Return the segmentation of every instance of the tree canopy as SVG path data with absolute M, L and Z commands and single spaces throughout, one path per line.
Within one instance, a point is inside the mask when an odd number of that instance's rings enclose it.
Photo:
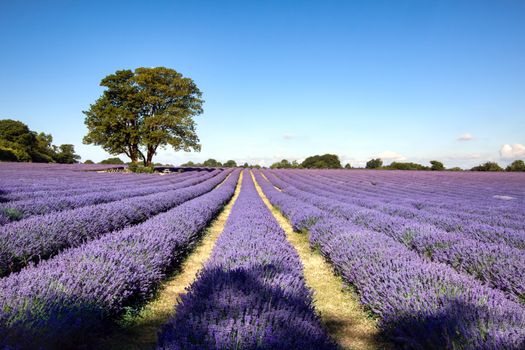
M 169 145 L 176 151 L 180 150 L 189 151 L 200 151 L 199 139 L 196 133 L 196 126 L 194 117 L 202 113 L 202 94 L 192 79 L 184 77 L 175 70 L 163 67 L 154 68 L 138 68 L 134 70 L 120 70 L 107 76 L 101 81 L 100 85 L 106 88 L 101 97 L 84 112 L 86 116 L 85 123 L 88 129 L 88 133 L 84 138 L 84 143 L 99 145 L 110 154 L 125 154 L 134 162 L 138 162 L 139 156 L 146 166 L 150 166 L 154 155 L 159 147 L 163 148 Z
M 75 152 L 73 144 L 64 144 L 57 147 L 52 144 L 53 139 L 50 134 L 40 133 L 30 130 L 28 126 L 22 122 L 10 119 L 0 120 L 0 160 L 4 161 L 27 162 L 35 162 L 48 163 L 52 162 L 65 163 L 77 163 L 80 158 Z
M 205 167 L 220 167 L 223 165 L 220 162 L 214 159 L 209 159 L 205 161 L 204 160 L 203 165 Z
M 521 171 L 521 172 L 525 171 L 525 162 L 522 160 L 516 160 L 506 167 L 506 171 Z
M 237 163 L 233 160 L 229 160 L 227 161 L 222 165 L 225 167 L 230 167 L 228 168 L 237 167 Z
M 409 162 L 392 162 L 389 166 L 385 167 L 388 169 L 393 170 L 429 170 L 430 168 L 417 163 Z
M 99 162 L 99 164 L 123 164 L 121 165 L 125 164 L 120 158 L 116 157 L 112 157 L 107 159 L 106 159 Z
M 369 160 L 366 164 L 366 168 L 369 169 L 374 169 L 381 168 L 383 164 L 383 163 L 382 159 L 378 158 L 377 158 Z
M 485 163 L 471 168 L 471 171 L 503 171 L 503 167 L 502 169 L 500 165 L 495 162 L 487 162 Z
M 433 161 L 430 161 L 431 166 L 430 169 L 434 171 L 440 171 L 445 170 L 444 164 L 443 163 L 436 160 L 431 160 Z
M 323 155 L 317 155 L 306 158 L 301 164 L 302 168 L 324 168 L 337 169 L 342 168 L 340 161 L 338 156 L 333 154 L 325 154 Z

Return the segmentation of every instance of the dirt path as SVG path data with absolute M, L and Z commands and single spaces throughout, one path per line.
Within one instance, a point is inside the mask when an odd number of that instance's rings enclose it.
M 297 251 L 303 264 L 303 270 L 307 285 L 313 291 L 314 305 L 330 334 L 340 345 L 344 349 L 388 349 L 389 347 L 378 340 L 379 331 L 374 320 L 370 318 L 361 305 L 356 294 L 350 290 L 345 289 L 341 277 L 334 275 L 332 268 L 320 253 L 311 251 L 307 234 L 294 232 L 290 223 L 277 209 L 273 207 L 262 191 L 252 172 L 251 174 L 257 190 L 265 203 L 286 233 L 287 238 Z
M 185 293 L 186 289 L 195 279 L 198 273 L 210 256 L 216 241 L 223 229 L 233 206 L 240 192 L 243 174 L 241 172 L 234 195 L 218 216 L 206 230 L 202 239 L 189 256 L 185 260 L 171 278 L 165 281 L 160 288 L 158 296 L 144 307 L 139 314 L 131 317 L 125 323 L 123 328 L 100 343 L 98 348 L 109 349 L 122 349 L 131 350 L 154 349 L 157 342 L 157 333 L 173 313 L 181 294 Z

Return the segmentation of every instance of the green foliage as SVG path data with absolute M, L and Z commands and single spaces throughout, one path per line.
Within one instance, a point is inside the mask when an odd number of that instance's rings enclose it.
M 503 171 L 503 167 L 502 169 L 496 162 L 487 162 L 485 163 L 475 167 L 471 168 L 471 171 Z
M 271 165 L 270 168 L 273 169 L 291 168 L 292 167 L 290 162 L 288 160 L 284 159 L 279 162 L 276 162 Z
M 175 70 L 163 67 L 154 68 L 138 68 L 134 71 L 128 70 L 120 70 L 107 76 L 101 81 L 100 85 L 107 88 L 99 99 L 85 113 L 85 123 L 88 128 L 88 133 L 84 138 L 84 143 L 100 145 L 108 152 L 115 155 L 123 153 L 130 157 L 132 162 L 136 162 L 140 157 L 147 166 L 151 165 L 153 157 L 159 147 L 163 148 L 170 146 L 176 151 L 180 150 L 189 151 L 200 151 L 200 146 L 195 127 L 194 117 L 202 113 L 202 94 L 192 79 L 184 77 Z
M 324 168 L 337 169 L 342 168 L 340 161 L 338 156 L 333 154 L 325 154 L 323 155 L 317 155 L 306 158 L 301 164 L 302 168 L 315 168 L 319 169 Z
M 366 168 L 369 169 L 377 169 L 382 167 L 383 163 L 383 161 L 379 158 L 375 158 L 377 159 L 372 159 L 367 162 L 366 164 Z
M 385 167 L 386 169 L 395 170 L 429 170 L 430 168 L 417 163 L 409 162 L 392 162 L 389 166 Z
M 95 164 L 93 161 L 88 159 L 89 160 L 84 161 L 84 164 Z
M 521 172 L 525 171 L 525 162 L 522 160 L 516 160 L 506 167 L 506 171 L 510 171 Z
M 237 167 L 237 163 L 233 160 L 229 160 L 227 161 L 222 165 L 225 167 L 231 168 L 236 167 Z
M 197 164 L 191 161 L 187 161 L 189 162 L 184 163 L 179 166 L 184 167 L 191 167 L 200 166 L 200 164 Z
M 4 146 L 0 145 L 0 161 L 6 161 L 15 162 L 19 161 L 19 158 L 15 150 L 6 146 Z
M 430 161 L 431 166 L 430 169 L 434 171 L 441 171 L 445 170 L 444 164 L 441 162 L 435 160 L 431 160 L 433 161 Z
M 348 163 L 343 167 L 346 169 L 352 169 L 351 165 L 352 164 Z
M 128 167 L 129 170 L 135 173 L 153 173 L 154 171 L 154 167 L 152 166 L 144 166 L 143 164 L 135 163 L 131 163 Z
M 18 220 L 22 218 L 23 217 L 23 213 L 16 209 L 10 208 L 4 208 L 0 210 L 0 212 L 12 220 Z
M 5 161 L 32 162 L 37 162 L 48 163 L 52 162 L 67 163 L 76 163 L 81 158 L 75 154 L 73 145 L 62 145 L 58 147 L 52 145 L 53 137 L 49 134 L 41 133 L 37 134 L 36 132 L 30 130 L 28 126 L 19 121 L 8 119 L 0 120 L 0 160 Z
M 205 161 L 204 160 L 203 165 L 205 167 L 221 167 L 222 165 L 221 163 L 214 159 L 209 159 Z
M 55 155 L 54 158 L 58 163 L 67 164 L 72 164 L 77 163 L 80 159 L 80 155 L 79 157 L 76 153 L 75 155 L 74 145 L 70 144 L 63 144 L 58 147 L 58 151 Z
M 270 167 L 272 169 L 278 169 L 297 168 L 301 168 L 301 165 L 295 160 L 291 162 L 285 159 L 284 159 L 279 162 L 277 162 L 273 163 Z
M 451 171 L 463 171 L 463 169 L 459 167 L 454 167 L 447 170 Z
M 112 164 L 123 165 L 125 164 L 120 158 L 116 157 L 110 157 L 110 158 L 100 161 L 99 164 Z

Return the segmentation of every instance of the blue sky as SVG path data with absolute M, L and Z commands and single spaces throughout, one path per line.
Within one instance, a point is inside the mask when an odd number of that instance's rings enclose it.
M 437 158 L 449 166 L 472 166 L 488 159 L 504 164 L 525 154 L 525 1 L 499 1 L 440 1 L 76 1 L 6 1 L 0 1 L 0 118 L 18 119 L 28 124 L 31 129 L 51 133 L 56 143 L 73 143 L 82 158 L 98 161 L 108 156 L 98 147 L 83 145 L 81 141 L 86 132 L 83 112 L 103 91 L 98 84 L 103 77 L 119 69 L 161 66 L 173 68 L 194 79 L 205 95 L 205 113 L 196 118 L 203 151 L 199 153 L 160 151 L 155 160 L 177 164 L 189 160 L 219 159 L 255 162 L 265 165 L 283 158 L 302 159 L 310 155 L 330 152 L 355 165 L 363 165 L 370 157 L 381 156 L 388 163 L 393 160 L 425 162 Z

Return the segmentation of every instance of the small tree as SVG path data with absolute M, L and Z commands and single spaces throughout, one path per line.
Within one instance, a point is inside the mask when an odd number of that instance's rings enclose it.
M 120 158 L 116 157 L 112 157 L 101 161 L 99 164 L 114 164 L 121 165 L 125 164 Z
M 197 164 L 192 161 L 189 161 L 180 165 L 183 167 L 189 167 L 200 166 L 200 164 Z
M 88 159 L 89 160 L 84 161 L 84 164 L 94 164 L 94 162 L 93 161 Z
M 379 158 L 375 158 L 377 159 L 372 159 L 367 162 L 366 164 L 366 168 L 369 169 L 377 169 L 382 167 L 383 165 L 383 161 Z
M 476 166 L 471 169 L 471 171 L 503 171 L 503 169 L 495 162 L 486 162 L 486 163 Z
M 284 159 L 283 158 L 280 162 L 276 162 L 271 165 L 270 168 L 275 169 L 291 168 L 292 166 L 292 165 L 288 160 Z
M 71 164 L 78 163 L 81 157 L 79 155 L 75 154 L 74 145 L 70 144 L 63 144 L 58 147 L 56 154 L 54 158 L 57 163 L 67 164 Z
M 441 171 L 445 170 L 444 164 L 440 162 L 435 160 L 431 160 L 433 161 L 430 161 L 431 167 L 430 169 L 434 171 Z
M 192 150 L 200 151 L 199 140 L 195 131 L 195 124 L 193 117 L 202 113 L 202 94 L 192 79 L 184 77 L 175 70 L 162 67 L 154 68 L 138 68 L 133 71 L 129 70 L 120 70 L 107 76 L 101 81 L 100 85 L 107 88 L 99 99 L 85 113 L 85 123 L 88 129 L 88 133 L 84 138 L 84 143 L 99 145 L 112 155 L 126 154 L 134 164 L 141 158 L 146 166 L 150 166 L 154 155 L 159 147 L 163 148 L 169 145 L 176 151 L 181 150 L 188 151 Z
M 325 154 L 323 155 L 317 155 L 306 158 L 300 165 L 304 168 L 325 168 L 338 169 L 342 168 L 340 161 L 338 156 L 333 154 Z
M 350 163 L 348 163 L 343 167 L 346 169 L 351 169 L 352 168 Z
M 231 168 L 236 167 L 237 167 L 237 163 L 233 160 L 229 160 L 227 161 L 222 165 L 225 167 Z
M 206 167 L 221 167 L 222 165 L 221 163 L 214 159 L 209 159 L 205 161 L 204 160 L 203 166 Z
M 506 171 L 510 171 L 521 172 L 525 171 L 525 162 L 522 160 L 516 160 L 506 167 Z

